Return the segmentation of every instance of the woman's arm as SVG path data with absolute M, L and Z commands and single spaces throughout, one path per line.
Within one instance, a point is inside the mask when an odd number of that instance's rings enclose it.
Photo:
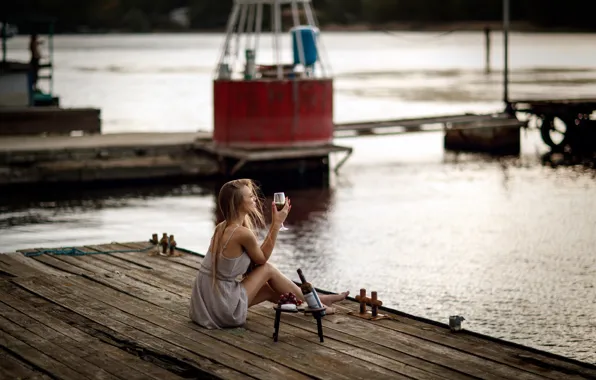
M 278 211 L 273 203 L 272 208 L 272 223 L 269 229 L 269 231 L 262 244 L 259 246 L 255 236 L 249 229 L 243 227 L 240 237 L 240 243 L 246 250 L 253 263 L 260 265 L 265 264 L 271 256 L 276 240 L 281 225 L 286 218 L 291 208 L 291 204 L 289 198 L 282 210 Z
M 260 247 L 262 252 L 266 255 L 267 261 L 272 253 L 275 245 L 278 233 L 282 223 L 280 222 L 274 222 L 270 227 L 269 231 Z
M 270 227 L 269 231 L 263 243 L 259 246 L 256 238 L 252 231 L 243 227 L 239 237 L 240 244 L 244 247 L 252 262 L 258 265 L 261 265 L 266 263 L 272 254 L 273 250 L 281 223 L 274 222 Z

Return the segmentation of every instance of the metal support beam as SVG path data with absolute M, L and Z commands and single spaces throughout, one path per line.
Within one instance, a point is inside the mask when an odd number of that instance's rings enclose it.
M 503 100 L 505 104 L 505 112 L 510 114 L 513 112 L 509 100 L 509 54 L 508 50 L 509 46 L 508 39 L 510 24 L 510 0 L 503 0 L 503 30 L 504 56 L 503 81 L 504 79 L 503 88 Z
M 7 57 L 7 48 L 6 44 L 7 34 L 7 23 L 6 19 L 2 19 L 2 28 L 1 32 L 2 46 L 2 60 L 5 64 Z

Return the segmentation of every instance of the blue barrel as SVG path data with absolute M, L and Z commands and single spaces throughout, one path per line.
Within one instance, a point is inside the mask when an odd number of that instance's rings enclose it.
M 317 62 L 318 56 L 316 40 L 318 36 L 318 30 L 316 27 L 308 26 L 299 26 L 291 29 L 290 31 L 292 38 L 294 65 L 302 63 L 300 57 L 299 46 L 300 48 L 299 39 L 300 35 L 302 39 L 302 46 L 304 54 L 304 66 L 312 66 Z

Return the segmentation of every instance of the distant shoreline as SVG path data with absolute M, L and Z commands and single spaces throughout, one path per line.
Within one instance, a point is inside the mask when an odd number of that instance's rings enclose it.
M 321 31 L 343 31 L 348 32 L 352 31 L 356 32 L 365 31 L 391 31 L 402 32 L 406 31 L 417 32 L 431 32 L 468 31 L 484 31 L 486 27 L 493 31 L 503 31 L 503 24 L 501 21 L 463 21 L 459 22 L 439 23 L 407 22 L 395 22 L 380 24 L 354 24 L 348 25 L 332 24 L 328 24 L 321 27 Z M 526 22 L 510 22 L 510 31 L 515 32 L 554 33 L 596 33 L 596 30 L 588 30 L 576 28 L 553 28 L 537 26 Z
M 411 22 L 395 22 L 379 24 L 355 23 L 347 25 L 330 23 L 320 26 L 321 32 L 440 32 L 456 32 L 460 31 L 477 32 L 483 31 L 488 27 L 491 31 L 500 32 L 504 28 L 501 21 L 462 21 L 461 22 L 439 23 Z M 211 28 L 175 28 L 155 29 L 143 32 L 137 32 L 125 29 L 88 29 L 84 27 L 80 27 L 78 31 L 67 31 L 56 34 L 78 34 L 82 35 L 89 34 L 166 34 L 203 33 L 207 34 L 212 33 L 225 33 L 225 27 Z M 562 27 L 558 28 L 536 26 L 530 23 L 524 22 L 512 22 L 510 25 L 510 32 L 533 33 L 596 33 L 596 30 L 589 30 L 577 28 Z

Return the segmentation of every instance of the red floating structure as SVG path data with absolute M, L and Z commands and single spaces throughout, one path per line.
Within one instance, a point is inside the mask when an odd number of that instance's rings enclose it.
M 214 139 L 217 145 L 249 148 L 282 147 L 329 144 L 333 139 L 333 87 L 331 79 L 296 79 L 290 80 L 260 79 L 250 81 L 218 80 L 214 81 Z
M 321 146 L 332 144 L 333 136 L 333 79 L 327 76 L 327 69 L 319 54 L 321 50 L 318 27 L 309 0 L 236 0 L 228 22 L 226 37 L 213 86 L 214 112 L 214 145 L 220 147 L 232 147 L 248 149 Z M 271 15 L 271 31 L 275 61 L 262 65 L 256 65 L 264 9 L 266 5 Z M 280 56 L 283 52 L 281 48 L 282 32 L 282 15 L 291 16 L 294 26 L 288 31 L 292 42 L 293 63 L 283 65 Z M 244 63 L 239 58 L 241 49 L 244 54 Z

